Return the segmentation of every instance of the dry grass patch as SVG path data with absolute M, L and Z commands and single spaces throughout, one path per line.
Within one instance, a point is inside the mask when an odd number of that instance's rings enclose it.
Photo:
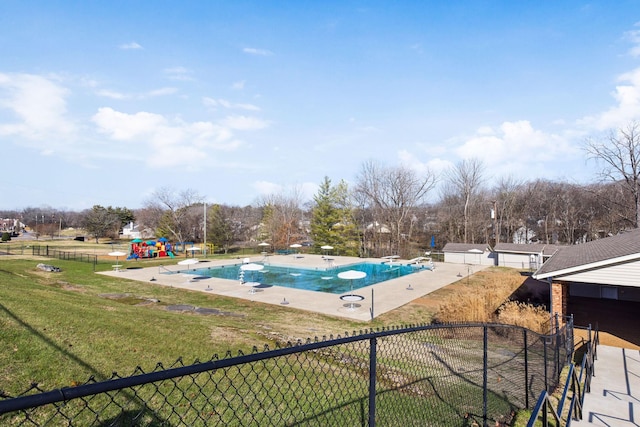
M 523 283 L 523 277 L 515 270 L 492 268 L 477 273 L 467 279 L 461 280 L 464 284 L 460 289 L 445 297 L 434 316 L 435 321 L 444 323 L 461 322 L 489 322 L 495 320 L 495 314 L 499 308 Z
M 508 301 L 499 308 L 497 314 L 497 321 L 500 323 L 514 325 L 526 328 L 539 333 L 544 334 L 548 332 L 548 328 L 549 314 L 545 307 L 537 306 L 527 303 L 515 301 Z
M 535 331 L 543 331 L 548 325 L 548 313 L 545 308 L 509 300 L 523 284 L 526 279 L 518 270 L 498 267 L 492 267 L 469 276 L 418 299 L 390 313 L 380 316 L 380 320 L 390 322 L 397 319 L 414 323 L 429 323 L 433 321 L 442 323 L 493 322 L 522 326 Z

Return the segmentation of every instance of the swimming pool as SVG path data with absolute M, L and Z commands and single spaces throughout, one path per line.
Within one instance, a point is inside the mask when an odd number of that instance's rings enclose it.
M 430 267 L 423 265 L 411 265 L 368 263 L 359 263 L 350 265 L 326 269 L 318 268 L 314 269 L 296 268 L 283 266 L 265 265 L 262 271 L 243 271 L 244 281 L 257 282 L 264 285 L 281 286 L 298 289 L 325 292 L 335 294 L 342 294 L 351 290 L 351 281 L 338 278 L 339 273 L 350 270 L 362 271 L 367 274 L 364 279 L 353 280 L 353 290 L 407 275 Z M 235 265 L 189 269 L 189 273 L 201 276 L 212 277 L 239 281 L 241 273 L 240 264 Z

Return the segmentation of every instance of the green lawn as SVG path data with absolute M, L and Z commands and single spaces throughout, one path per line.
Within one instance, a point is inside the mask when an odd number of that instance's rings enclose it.
M 361 323 L 294 309 L 105 276 L 93 273 L 93 264 L 53 259 L 24 259 L 6 256 L 0 258 L 0 386 L 6 395 L 15 396 L 25 392 L 34 381 L 42 391 L 83 384 L 91 378 L 97 381 L 111 378 L 116 371 L 120 377 L 158 369 L 157 363 L 168 369 L 179 359 L 178 365 L 251 352 L 255 346 L 259 351 L 278 342 L 332 336 L 386 326 L 431 321 L 431 312 L 420 304 L 409 304 L 372 322 Z M 112 400 L 120 402 L 125 412 L 138 413 L 142 404 L 149 425 L 155 425 L 153 420 L 171 420 L 173 406 L 190 418 L 191 425 L 251 423 L 254 416 L 270 417 L 288 414 L 281 424 L 301 422 L 311 425 L 356 425 L 367 411 L 368 355 L 366 348 L 337 348 L 316 354 L 312 352 L 239 367 L 121 391 L 112 396 L 100 395 L 92 401 L 98 408 Z M 425 366 L 423 360 L 406 358 L 406 348 L 424 349 L 426 345 L 453 345 L 458 350 L 461 343 L 455 340 L 448 343 L 437 333 L 419 338 L 403 337 L 388 341 L 380 349 L 389 348 L 395 356 L 379 354 L 380 372 L 388 373 L 378 386 L 380 414 L 391 422 L 399 419 L 419 420 L 430 425 L 442 419 L 459 419 L 464 426 L 464 402 L 452 406 L 453 396 L 476 396 L 472 405 L 477 409 L 481 390 L 463 381 L 452 381 L 450 374 L 439 365 Z M 221 310 L 225 315 L 205 315 L 171 312 L 165 308 L 176 303 Z M 95 423 L 93 412 L 85 410 L 73 417 L 79 425 Z M 35 267 L 40 261 L 63 269 L 58 273 L 42 272 Z M 118 416 L 118 406 L 97 410 L 101 417 Z M 111 269 L 112 260 L 105 258 L 97 267 L 98 271 Z M 48 409 L 32 413 L 33 418 L 49 416 Z M 73 412 L 80 402 L 66 404 L 64 410 Z M 453 395 L 441 396 L 442 388 L 452 388 Z M 504 405 L 502 398 L 495 398 L 495 407 Z M 294 405 L 295 409 L 278 408 L 278 405 Z M 145 261 L 145 266 L 161 263 Z
M 294 339 L 334 334 L 363 328 L 367 325 L 307 312 L 242 300 L 108 277 L 93 273 L 93 265 L 74 261 L 13 259 L 7 257 L 0 259 L 0 347 L 0 378 L 3 390 L 12 395 L 24 391 L 31 382 L 39 382 L 45 390 L 82 382 L 93 376 L 97 379 L 109 378 L 115 370 L 121 375 L 129 375 L 138 365 L 148 372 L 159 362 L 169 366 L 181 357 L 186 365 L 197 359 L 208 360 L 215 354 L 222 356 L 228 351 L 249 350 L 254 346 L 262 349 L 265 344 L 274 344 L 274 338 Z M 218 309 L 227 315 L 205 315 L 169 312 L 166 305 L 183 304 Z M 45 273 L 34 268 L 41 261 L 62 268 L 61 273 Z M 112 299 L 104 295 L 130 293 L 130 298 Z M 155 299 L 160 301 L 154 304 L 147 300 Z

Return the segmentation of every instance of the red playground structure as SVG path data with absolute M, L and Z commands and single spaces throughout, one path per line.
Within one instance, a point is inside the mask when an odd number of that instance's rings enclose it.
M 140 239 L 135 239 L 131 241 L 131 246 L 129 255 L 127 259 L 153 258 L 158 257 L 169 257 L 174 258 L 173 245 L 166 238 L 162 237 L 156 240 L 150 240 L 144 241 Z

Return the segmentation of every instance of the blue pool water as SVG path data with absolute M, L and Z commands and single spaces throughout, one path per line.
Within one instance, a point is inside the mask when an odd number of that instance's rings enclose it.
M 351 280 L 337 278 L 338 273 L 350 270 L 362 271 L 367 274 L 365 278 L 353 280 L 353 290 L 410 274 L 429 267 L 394 264 L 360 263 L 346 266 L 324 269 L 306 269 L 267 265 L 260 271 L 244 271 L 244 280 L 269 285 L 281 286 L 298 289 L 324 292 L 336 294 L 342 294 L 351 290 Z M 193 270 L 189 268 L 189 272 L 201 276 L 213 277 L 238 281 L 240 277 L 240 264 L 227 266 L 202 268 Z

